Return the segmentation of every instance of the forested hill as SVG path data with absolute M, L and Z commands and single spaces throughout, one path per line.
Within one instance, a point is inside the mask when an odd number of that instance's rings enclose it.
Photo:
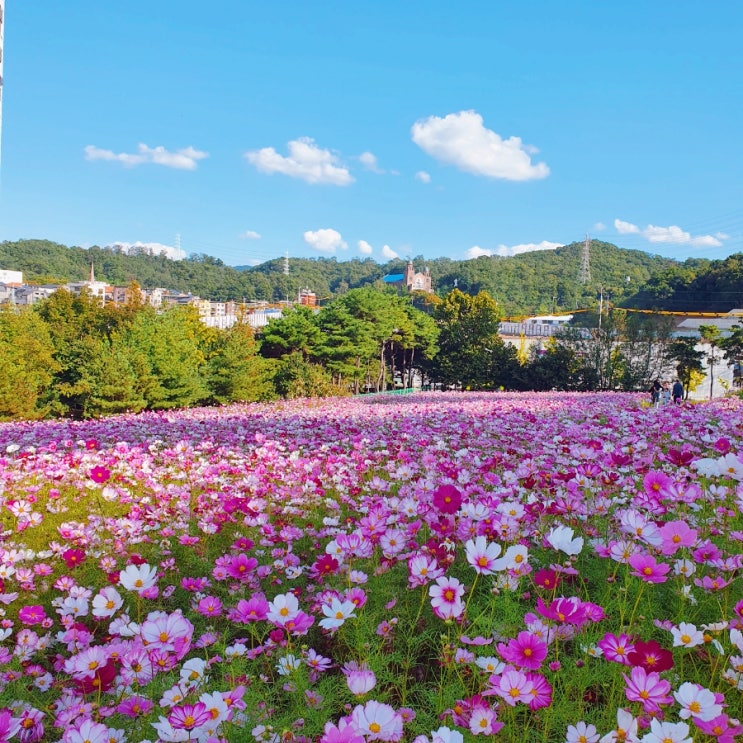
M 436 293 L 442 296 L 455 286 L 472 295 L 484 289 L 496 298 L 506 314 L 537 313 L 568 310 L 595 305 L 599 290 L 616 305 L 662 309 L 724 311 L 743 305 L 743 253 L 721 261 L 689 260 L 683 263 L 593 240 L 590 251 L 591 281 L 583 285 L 578 280 L 583 242 L 578 242 L 553 250 L 530 252 L 511 257 L 490 256 L 462 262 L 443 258 L 428 260 L 419 255 L 413 259 L 417 271 L 429 267 Z M 45 240 L 0 241 L 0 269 L 20 270 L 28 283 L 62 283 L 87 279 L 92 261 L 97 279 L 124 286 L 134 281 L 147 288 L 162 287 L 215 300 L 257 300 L 276 301 L 294 297 L 300 288 L 309 288 L 320 298 L 336 296 L 352 288 L 378 283 L 386 273 L 402 273 L 405 261 L 397 260 L 381 265 L 368 258 L 339 261 L 334 258 L 289 258 L 289 275 L 284 275 L 284 259 L 278 259 L 253 267 L 229 267 L 217 258 L 201 254 L 177 261 L 144 252 L 129 255 L 118 249 L 69 247 Z

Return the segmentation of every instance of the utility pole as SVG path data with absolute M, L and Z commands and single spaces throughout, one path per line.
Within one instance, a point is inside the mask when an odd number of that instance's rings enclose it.
M 600 298 L 599 309 L 598 326 L 599 332 L 601 329 L 603 309 L 603 286 L 600 286 Z

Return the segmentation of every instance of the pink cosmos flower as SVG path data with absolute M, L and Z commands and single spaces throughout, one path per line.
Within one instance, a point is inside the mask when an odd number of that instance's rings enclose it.
M 231 557 L 228 564 L 225 567 L 227 574 L 231 577 L 243 581 L 248 580 L 253 574 L 258 565 L 258 561 L 254 558 L 250 557 L 243 553 Z
M 704 576 L 700 579 L 696 578 L 694 580 L 695 585 L 709 591 L 718 591 L 723 589 L 733 581 L 719 576 Z
M 491 677 L 490 682 L 497 678 L 497 685 L 492 688 L 492 692 L 497 694 L 504 699 L 509 706 L 514 706 L 519 702 L 526 704 L 530 703 L 532 699 L 533 683 L 526 674 L 515 669 L 510 669 L 505 671 L 500 677 Z
M 671 686 L 669 682 L 660 678 L 659 674 L 655 672 L 648 673 L 643 667 L 632 667 L 629 678 L 624 674 L 622 674 L 626 684 L 625 691 L 628 700 L 640 702 L 646 713 L 654 713 L 660 711 L 660 705 L 671 704 L 674 698 L 668 696 Z
M 620 663 L 627 666 L 631 665 L 627 655 L 635 649 L 631 639 L 626 634 L 622 634 L 618 637 L 611 633 L 608 633 L 596 643 L 603 653 L 605 658 L 610 661 Z
M 207 617 L 216 617 L 221 616 L 223 609 L 222 600 L 215 596 L 206 596 L 198 601 L 196 608 L 196 611 L 200 614 Z
M 553 600 L 547 607 L 539 596 L 537 600 L 537 611 L 546 618 L 562 624 L 572 624 L 577 626 L 581 626 L 586 623 L 587 619 L 586 613 L 583 604 L 579 597 L 559 597 Z
M 154 703 L 150 700 L 139 695 L 132 695 L 122 700 L 116 707 L 117 712 L 131 718 L 135 718 L 146 715 L 153 709 Z
M 538 673 L 525 672 L 527 679 L 532 685 L 530 692 L 531 700 L 527 703 L 530 709 L 535 710 L 550 706 L 552 702 L 553 688 L 544 676 Z
M 498 721 L 494 710 L 489 707 L 479 705 L 473 709 L 470 717 L 469 726 L 470 731 L 475 735 L 494 735 L 503 728 L 504 723 Z
M 20 730 L 21 721 L 13 716 L 9 709 L 0 709 L 0 740 L 5 741 L 14 736 Z
M 330 722 L 326 722 L 323 734 L 320 739 L 320 743 L 365 743 L 365 738 L 360 734 L 355 726 L 346 720 L 340 720 L 337 726 Z
M 66 731 L 63 739 L 64 743 L 107 743 L 111 740 L 109 728 L 102 724 L 94 721 L 88 718 L 75 723 L 75 727 Z
M 663 563 L 657 563 L 653 556 L 645 553 L 633 554 L 629 559 L 629 564 L 632 568 L 631 574 L 642 579 L 643 581 L 651 583 L 662 583 L 667 580 L 666 575 L 671 569 L 670 565 Z
M 181 658 L 190 649 L 194 628 L 190 621 L 178 610 L 169 615 L 161 612 L 150 615 L 140 628 L 140 636 L 149 649 L 166 653 L 173 653 L 177 658 Z
M 351 723 L 357 732 L 365 737 L 366 741 L 380 740 L 393 742 L 401 740 L 403 733 L 403 726 L 401 717 L 392 707 L 374 700 L 370 700 L 364 705 L 359 705 L 354 708 L 351 714 Z
M 643 486 L 646 493 L 656 496 L 660 498 L 667 497 L 672 494 L 673 480 L 667 475 L 661 471 L 651 471 L 646 473 L 643 479 Z
M 659 530 L 662 540 L 661 550 L 664 555 L 674 555 L 679 549 L 692 547 L 696 543 L 698 538 L 698 534 L 696 530 L 689 527 L 685 521 L 678 520 L 666 522 Z
M 498 651 L 505 661 L 518 667 L 533 670 L 538 670 L 547 655 L 548 649 L 547 643 L 543 641 L 535 635 L 526 631 L 521 631 L 515 639 L 511 639 L 507 645 L 501 642 L 498 646 Z
M 331 659 L 321 655 L 311 647 L 304 653 L 304 660 L 306 664 L 313 672 L 320 673 L 330 668 L 332 664 L 332 660 Z
M 229 612 L 229 619 L 236 622 L 247 623 L 266 619 L 269 608 L 269 603 L 262 594 L 257 594 L 247 600 L 243 599 L 239 600 L 235 608 Z
M 444 570 L 438 564 L 435 558 L 420 554 L 411 558 L 408 563 L 409 579 L 409 583 L 411 587 L 422 586 L 444 575 Z
M 361 696 L 367 693 L 376 686 L 376 676 L 366 663 L 357 663 L 354 661 L 349 661 L 342 668 L 343 673 L 346 678 L 346 682 L 350 691 L 356 696 Z
M 198 702 L 192 705 L 188 704 L 174 707 L 168 716 L 168 720 L 175 730 L 185 730 L 190 732 L 207 724 L 212 720 L 211 713 L 203 702 Z
M 727 714 L 721 714 L 716 717 L 708 721 L 697 719 L 693 719 L 697 728 L 706 735 L 717 737 L 717 743 L 735 743 L 740 741 L 743 734 L 743 725 L 736 720 L 731 720 Z
M 457 618 L 464 612 L 464 606 L 461 600 L 465 590 L 465 586 L 457 579 L 444 576 L 437 579 L 435 585 L 430 586 L 429 591 L 432 607 L 437 616 L 443 619 Z

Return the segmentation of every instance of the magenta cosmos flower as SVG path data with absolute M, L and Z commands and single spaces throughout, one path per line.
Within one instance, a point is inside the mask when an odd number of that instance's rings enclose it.
M 440 486 L 434 491 L 432 501 L 434 508 L 445 514 L 453 514 L 457 512 L 462 502 L 462 495 L 460 491 L 452 485 L 446 484 Z
M 526 668 L 532 670 L 538 670 L 547 655 L 548 649 L 547 644 L 535 635 L 527 631 L 523 631 L 518 634 L 517 638 L 510 640 L 508 644 L 500 643 L 498 647 L 498 651 L 505 661 L 520 668 Z

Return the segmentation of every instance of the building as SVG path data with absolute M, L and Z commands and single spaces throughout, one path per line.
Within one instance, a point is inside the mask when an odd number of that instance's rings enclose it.
M 309 290 L 309 288 L 305 288 L 298 292 L 298 304 L 306 306 L 315 307 L 317 304 L 317 297 L 315 293 Z
M 67 284 L 65 288 L 72 293 L 78 294 L 85 289 L 89 292 L 91 296 L 99 300 L 102 306 L 105 304 L 107 294 L 113 289 L 106 282 L 96 281 L 94 270 L 94 265 L 91 263 L 90 271 L 88 280 L 80 282 L 74 282 Z
M 418 291 L 428 293 L 432 293 L 432 281 L 428 267 L 426 267 L 424 272 L 415 272 L 412 260 L 408 260 L 404 273 L 400 274 L 389 274 L 383 277 L 382 281 L 388 286 L 392 286 L 397 288 L 402 291 L 413 292 Z

